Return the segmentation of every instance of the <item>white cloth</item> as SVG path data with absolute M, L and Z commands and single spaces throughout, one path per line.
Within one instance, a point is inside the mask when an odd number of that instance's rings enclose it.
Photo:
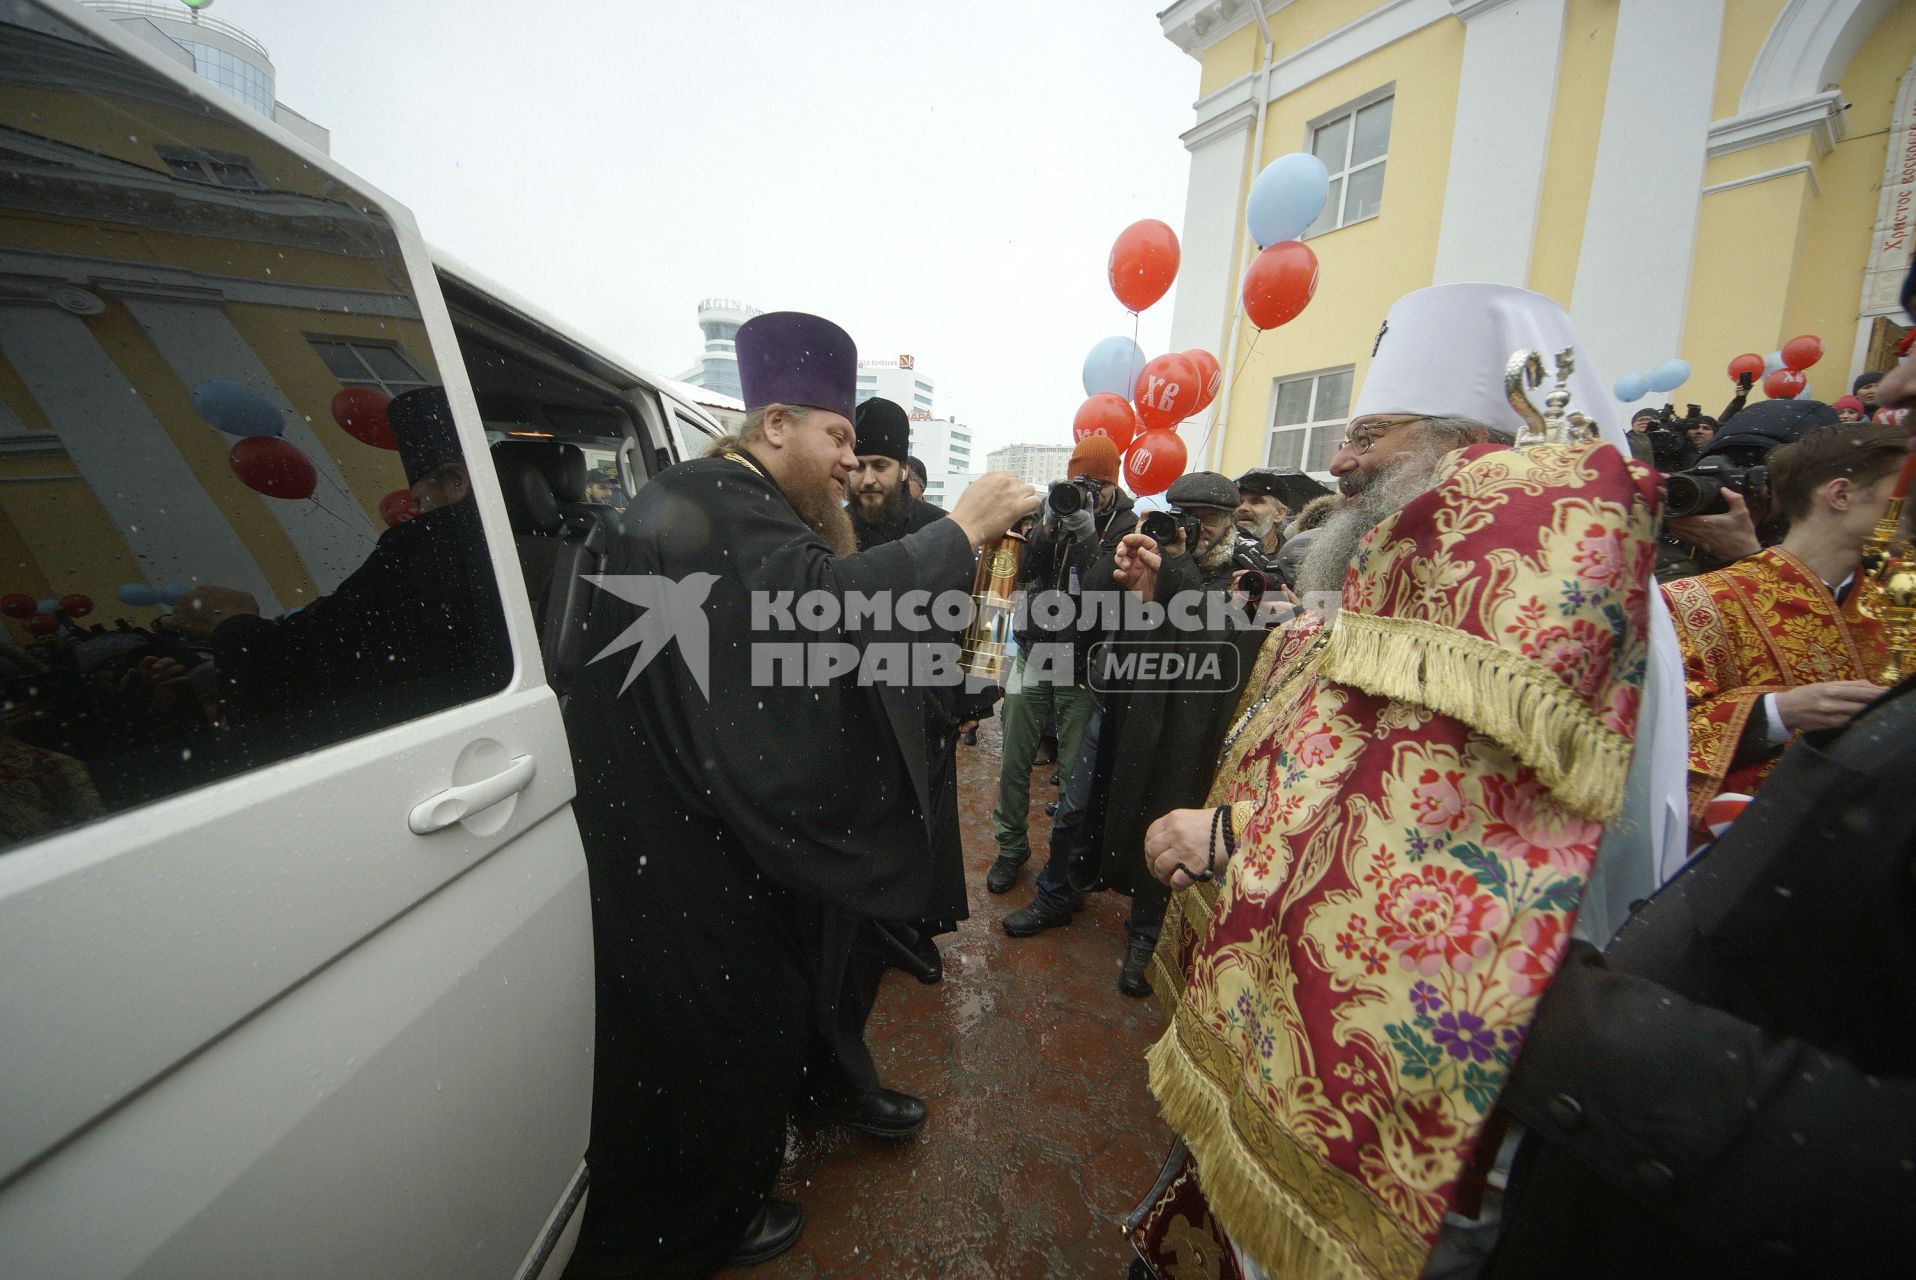
M 1574 354 L 1570 407 L 1595 421 L 1602 438 L 1630 457 L 1624 420 L 1602 377 L 1582 348 L 1569 314 L 1553 299 L 1515 286 L 1465 283 L 1431 287 L 1403 296 L 1390 309 L 1351 417 L 1396 414 L 1460 416 L 1515 434 L 1526 424 L 1507 398 L 1503 379 L 1512 354 L 1535 349 L 1544 356 L 1547 383 L 1531 396 L 1540 409 L 1544 390 L 1554 383 L 1556 353 L 1569 348 Z M 1682 866 L 1687 856 L 1687 704 L 1681 655 L 1672 618 L 1653 579 L 1648 581 L 1650 644 L 1624 813 L 1607 827 L 1574 930 L 1576 936 L 1603 946 L 1625 920 L 1630 904 L 1647 897 Z

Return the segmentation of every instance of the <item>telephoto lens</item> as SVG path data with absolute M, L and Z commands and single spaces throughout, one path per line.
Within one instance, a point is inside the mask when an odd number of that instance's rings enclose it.
M 1150 538 L 1162 548 L 1175 542 L 1178 534 L 1180 522 L 1170 511 L 1154 510 L 1146 513 L 1138 523 L 1138 531 L 1145 536 Z
M 1047 504 L 1052 513 L 1059 516 L 1071 515 L 1083 508 L 1086 503 L 1086 495 L 1081 487 L 1070 481 L 1059 481 L 1051 484 L 1048 491 Z

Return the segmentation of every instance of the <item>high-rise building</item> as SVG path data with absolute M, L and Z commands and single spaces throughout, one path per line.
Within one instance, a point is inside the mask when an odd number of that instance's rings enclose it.
M 699 302 L 698 321 L 705 340 L 704 352 L 697 364 L 679 376 L 679 381 L 735 398 L 742 398 L 742 385 L 739 378 L 735 341 L 737 331 L 744 323 L 763 312 L 737 300 L 721 298 L 709 298 Z
M 976 469 L 972 447 L 972 432 L 969 426 L 947 419 L 922 418 L 914 413 L 911 423 L 911 453 L 925 463 L 927 474 L 925 501 L 948 509 Z M 953 485 L 954 477 L 965 476 L 964 482 Z
M 933 413 L 933 380 L 917 371 L 915 356 L 902 354 L 893 359 L 861 360 L 858 365 L 857 382 L 857 401 L 861 403 L 875 396 L 885 398 L 899 405 L 916 419 L 921 415 L 928 419 Z
M 164 3 L 160 0 L 83 0 L 85 7 L 116 23 L 123 31 L 159 49 L 166 56 L 323 153 L 329 153 L 331 132 L 275 99 L 275 68 L 264 45 L 239 27 L 176 2 Z M 264 184 L 242 162 L 234 164 L 220 152 L 206 152 L 194 155 L 166 156 L 167 163 L 185 177 L 202 179 L 220 186 L 258 188 Z
M 1015 444 L 995 450 L 987 456 L 987 470 L 1013 472 L 1026 482 L 1039 487 L 1067 478 L 1066 471 L 1073 449 L 1071 445 Z

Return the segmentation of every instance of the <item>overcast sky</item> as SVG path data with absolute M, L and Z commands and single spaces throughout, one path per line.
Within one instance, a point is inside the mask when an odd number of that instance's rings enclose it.
M 936 383 L 936 410 L 973 425 L 987 448 L 1016 441 L 1068 442 L 1083 357 L 1098 339 L 1133 327 L 1107 286 L 1106 259 L 1114 236 L 1139 217 L 1181 222 L 1188 160 L 1177 135 L 1192 124 L 1199 66 L 1161 36 L 1152 0 L 571 0 L 511 5 L 492 0 L 220 0 L 210 13 L 247 29 L 272 51 L 280 100 L 332 130 L 333 156 L 413 209 L 427 238 L 651 371 L 677 376 L 701 350 L 695 307 L 704 296 L 734 297 L 761 308 L 813 310 L 846 326 L 866 359 L 911 352 Z M 1154 356 L 1167 343 L 1174 293 L 1143 314 L 1141 343 Z

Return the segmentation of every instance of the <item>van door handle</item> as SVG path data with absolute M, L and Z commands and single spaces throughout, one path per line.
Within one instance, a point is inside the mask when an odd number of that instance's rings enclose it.
M 413 833 L 423 835 L 442 829 L 492 806 L 525 789 L 536 776 L 536 759 L 530 755 L 516 756 L 502 772 L 473 783 L 449 788 L 417 804 L 409 814 L 409 828 Z

